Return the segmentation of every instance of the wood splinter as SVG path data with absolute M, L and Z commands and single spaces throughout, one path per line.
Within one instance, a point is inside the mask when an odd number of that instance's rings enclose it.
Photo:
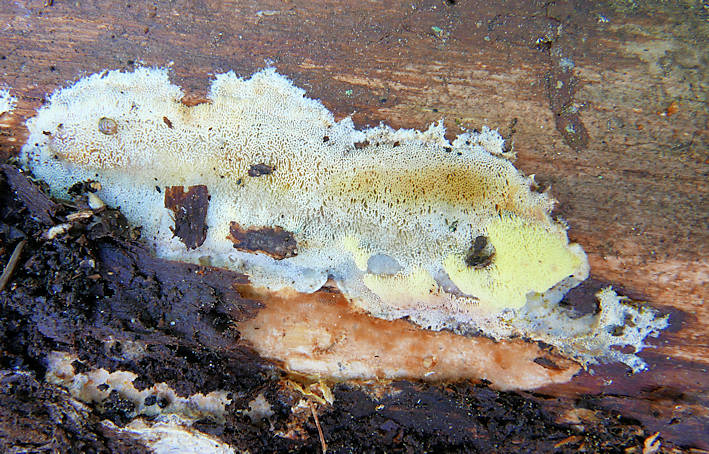
M 18 243 L 10 257 L 8 262 L 0 276 L 0 291 L 3 291 L 5 287 L 9 281 L 10 277 L 16 266 L 18 262 L 23 248 L 27 241 L 23 239 Z
M 325 441 L 323 432 L 316 412 L 315 407 L 312 401 L 309 401 L 310 408 L 317 428 L 321 444 L 323 454 L 327 453 L 327 445 Z

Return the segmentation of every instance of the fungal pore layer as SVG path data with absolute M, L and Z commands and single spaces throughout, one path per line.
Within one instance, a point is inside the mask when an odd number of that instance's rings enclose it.
M 442 121 L 420 131 L 379 126 L 358 131 L 349 117 L 339 121 L 317 100 L 310 99 L 287 79 L 268 68 L 245 80 L 230 72 L 217 76 L 203 102 L 186 102 L 181 89 L 169 81 L 167 70 L 140 68 L 132 72 L 110 71 L 92 75 L 54 93 L 28 125 L 31 135 L 22 153 L 25 164 L 61 197 L 77 181 L 98 180 L 101 188 L 96 194 L 109 205 L 120 208 L 159 257 L 231 268 L 248 274 L 253 284 L 270 292 L 289 291 L 313 293 L 331 279 L 347 299 L 350 310 L 376 318 L 377 335 L 386 338 L 400 332 L 381 321 L 406 318 L 422 333 L 447 329 L 463 340 L 455 348 L 472 349 L 466 361 L 492 354 L 498 344 L 472 341 L 471 332 L 501 341 L 514 337 L 541 340 L 556 347 L 556 353 L 585 365 L 608 360 L 621 360 L 637 371 L 645 366 L 635 353 L 667 323 L 652 312 L 627 305 L 612 290 L 602 296 L 600 313 L 579 317 L 557 305 L 567 291 L 588 277 L 589 265 L 581 247 L 568 241 L 565 224 L 551 218 L 552 198 L 530 189 L 533 181 L 514 168 L 496 131 L 466 132 L 449 142 Z M 323 347 L 311 336 L 291 336 L 295 343 L 286 348 L 273 333 L 327 329 L 316 306 L 307 312 L 285 304 L 279 311 L 295 310 L 293 317 L 256 317 L 262 329 L 241 326 L 246 338 L 265 355 L 280 359 L 297 371 L 340 378 L 364 378 L 433 375 L 396 364 L 372 365 L 369 350 L 358 352 L 356 335 L 328 333 L 328 352 L 347 343 L 349 358 L 325 357 Z M 577 369 L 571 365 L 552 367 L 532 355 L 525 360 L 546 371 L 545 379 L 515 382 L 501 387 L 522 387 L 569 379 Z M 440 359 L 447 349 L 439 345 L 428 363 L 449 364 Z M 487 370 L 462 373 L 495 380 Z M 454 377 L 452 371 L 433 371 L 439 376 Z M 298 353 L 302 360 L 290 361 Z

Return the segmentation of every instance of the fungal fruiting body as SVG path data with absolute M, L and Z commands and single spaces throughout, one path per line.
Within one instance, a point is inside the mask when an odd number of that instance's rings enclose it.
M 228 405 L 233 401 L 225 391 L 213 391 L 205 395 L 200 393 L 183 397 L 165 383 L 157 383 L 139 390 L 132 384 L 138 375 L 128 371 L 117 370 L 109 373 L 106 369 L 88 369 L 81 372 L 75 370 L 76 357 L 62 352 L 52 351 L 47 358 L 47 371 L 45 379 L 52 384 L 63 386 L 78 401 L 99 406 L 105 405 L 110 396 L 119 395 L 123 402 L 129 403 L 130 410 L 125 413 L 132 416 L 131 421 L 121 427 L 114 426 L 108 419 L 101 423 L 114 430 L 131 435 L 144 441 L 154 453 L 196 452 L 203 453 L 233 454 L 234 450 L 218 439 L 202 432 L 192 427 L 195 421 L 207 419 L 222 422 Z M 127 344 L 140 344 L 128 341 Z
M 16 104 L 16 98 L 9 94 L 9 90 L 5 89 L 0 89 L 0 116 L 8 112 L 12 112 Z
M 290 288 L 310 294 L 332 279 L 354 307 L 382 320 L 407 319 L 426 329 L 483 333 L 498 340 L 518 336 L 545 341 L 582 364 L 619 358 L 637 370 L 644 364 L 636 357 L 619 357 L 613 345 L 629 345 L 641 350 L 645 337 L 663 328 L 667 320 L 641 315 L 653 313 L 623 305 L 619 297 L 614 303 L 624 315 L 620 320 L 606 321 L 602 312 L 580 321 L 556 305 L 567 291 L 588 277 L 589 265 L 581 247 L 568 241 L 565 224 L 551 218 L 552 198 L 531 190 L 532 178 L 523 176 L 511 163 L 497 131 L 464 132 L 451 142 L 445 138 L 442 121 L 423 131 L 378 127 L 358 131 L 349 118 L 337 122 L 324 106 L 270 68 L 243 80 L 231 72 L 216 76 L 206 102 L 190 106 L 181 102 L 184 93 L 169 81 L 167 70 L 142 68 L 130 73 L 111 71 L 87 77 L 56 93 L 28 124 L 31 136 L 22 151 L 25 164 L 60 196 L 76 181 L 97 180 L 101 182 L 100 198 L 123 211 L 129 221 L 142 227 L 142 236 L 160 257 L 231 268 L 247 273 L 254 285 L 273 291 Z M 626 326 L 623 336 L 596 342 L 595 333 L 611 328 L 598 320 L 624 325 L 627 318 L 645 320 L 644 326 Z M 574 331 L 571 337 L 563 326 L 567 320 Z M 553 319 L 553 330 L 544 324 Z

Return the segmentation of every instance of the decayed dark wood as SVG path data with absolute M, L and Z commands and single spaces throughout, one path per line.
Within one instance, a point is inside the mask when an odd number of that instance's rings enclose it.
M 140 454 L 145 452 L 146 447 L 129 436 L 116 433 L 103 427 L 100 416 L 76 407 L 68 391 L 54 386 L 48 386 L 34 376 L 20 372 L 4 371 L 0 372 L 0 447 L 6 452 L 25 450 L 25 452 L 115 452 Z
M 202 245 L 206 238 L 208 227 L 206 223 L 206 219 L 209 203 L 210 196 L 207 187 L 203 185 L 189 186 L 185 192 L 183 186 L 173 186 L 165 188 L 165 197 L 164 199 L 165 207 L 173 211 L 174 214 L 175 226 L 171 228 L 173 234 L 179 238 L 185 245 L 186 249 L 193 249 Z
M 26 135 L 22 124 L 41 104 L 46 94 L 85 74 L 109 68 L 129 69 L 140 63 L 171 67 L 173 80 L 184 87 L 188 102 L 203 102 L 210 74 L 231 69 L 246 77 L 269 61 L 311 96 L 322 100 L 339 118 L 352 114 L 357 125 L 388 123 L 393 126 L 422 128 L 444 116 L 449 129 L 496 127 L 514 144 L 518 166 L 558 199 L 557 213 L 570 223 L 570 237 L 583 245 L 589 256 L 593 277 L 579 292 L 590 306 L 594 290 L 610 284 L 635 299 L 646 301 L 670 316 L 671 326 L 656 343 L 657 348 L 642 355 L 650 365 L 650 371 L 629 377 L 616 365 L 595 367 L 595 375 L 584 373 L 568 384 L 541 390 L 550 409 L 557 398 L 582 405 L 589 394 L 594 411 L 618 411 L 661 433 L 663 442 L 709 449 L 706 441 L 709 352 L 709 310 L 706 306 L 709 246 L 708 210 L 709 124 L 706 106 L 707 12 L 691 2 L 512 2 L 475 0 L 366 3 L 297 1 L 286 3 L 267 1 L 249 4 L 210 1 L 131 3 L 97 0 L 91 3 L 16 1 L 0 9 L 0 83 L 18 97 L 18 110 L 0 117 L 0 150 L 5 157 L 16 154 Z
M 25 176 L 15 167 L 7 165 L 0 165 L 0 170 L 4 174 L 5 178 L 12 189 L 23 203 L 31 208 L 31 215 L 44 224 L 53 224 L 53 217 L 58 209 L 57 205 L 52 202 L 41 194 L 37 187 L 29 183 Z
M 233 246 L 237 250 L 249 252 L 260 252 L 279 260 L 297 255 L 297 244 L 293 233 L 289 232 L 278 226 L 274 228 L 270 227 L 252 227 L 244 228 L 237 223 L 232 221 L 230 225 L 230 232 L 228 239 L 234 243 Z

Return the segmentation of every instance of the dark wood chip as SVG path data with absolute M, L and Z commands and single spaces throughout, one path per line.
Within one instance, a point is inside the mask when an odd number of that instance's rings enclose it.
M 164 199 L 165 207 L 173 211 L 175 215 L 175 227 L 171 229 L 174 235 L 178 237 L 185 245 L 189 249 L 194 249 L 202 245 L 206 238 L 208 227 L 206 224 L 206 217 L 210 198 L 207 187 L 203 185 L 197 185 L 188 187 L 186 193 L 183 186 L 174 186 L 165 188 L 165 195 Z
M 227 238 L 234 243 L 234 248 L 241 251 L 250 252 L 261 252 L 279 260 L 297 255 L 297 245 L 293 233 L 289 232 L 278 226 L 273 228 L 269 227 L 250 227 L 246 229 L 242 228 L 238 223 L 232 221 L 230 225 L 230 234 Z
M 275 171 L 275 167 L 273 166 L 262 163 L 251 165 L 248 171 L 248 175 L 252 177 L 259 177 L 265 175 L 269 175 Z

